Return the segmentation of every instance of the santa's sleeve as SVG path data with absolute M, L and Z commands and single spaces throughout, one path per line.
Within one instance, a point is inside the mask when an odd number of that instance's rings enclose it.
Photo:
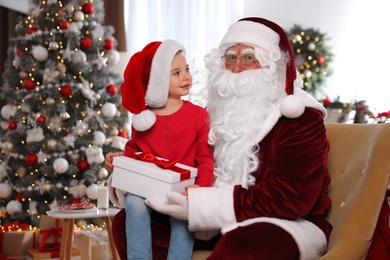
M 189 229 L 193 231 L 212 230 L 220 230 L 222 227 L 236 223 L 236 219 L 234 209 L 233 196 L 234 186 L 227 186 L 220 188 L 213 187 L 209 188 L 204 188 L 188 189 L 188 213 Z

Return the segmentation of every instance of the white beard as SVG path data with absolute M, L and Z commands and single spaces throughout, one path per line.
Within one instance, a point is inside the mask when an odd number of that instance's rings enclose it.
M 241 184 L 245 188 L 254 185 L 255 180 L 252 174 L 259 168 L 259 162 L 258 155 L 259 151 L 258 142 L 260 141 L 258 135 L 264 125 L 264 122 L 275 108 L 281 94 L 273 84 L 267 68 L 254 70 L 249 70 L 238 73 L 233 73 L 224 69 L 218 69 L 214 67 L 209 75 L 207 87 L 208 89 L 208 98 L 207 107 L 210 117 L 210 125 L 209 142 L 214 148 L 214 155 L 215 167 L 214 171 L 216 180 L 214 185 L 218 187 L 229 185 Z

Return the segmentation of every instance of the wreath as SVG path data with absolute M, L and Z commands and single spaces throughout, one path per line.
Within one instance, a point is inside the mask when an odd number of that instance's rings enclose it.
M 328 39 L 324 33 L 323 33 L 318 30 L 311 28 L 305 30 L 295 24 L 288 34 L 294 51 L 296 65 L 301 77 L 304 80 L 303 89 L 315 96 L 319 91 L 321 86 L 324 82 L 326 77 L 330 76 L 333 72 L 330 66 L 333 56 L 327 44 Z

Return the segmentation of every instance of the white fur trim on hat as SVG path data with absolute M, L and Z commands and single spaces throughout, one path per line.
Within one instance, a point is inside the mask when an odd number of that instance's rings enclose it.
M 305 109 L 305 105 L 301 99 L 293 95 L 289 95 L 283 98 L 282 99 L 280 105 L 280 110 L 281 114 L 289 118 L 297 118 L 303 114 Z
M 279 43 L 280 39 L 279 34 L 267 26 L 263 24 L 255 22 L 249 21 L 238 21 L 230 26 L 221 43 L 218 47 L 224 52 L 230 47 L 239 43 L 247 45 L 254 47 L 258 47 L 267 51 L 271 53 L 276 52 L 280 53 Z
M 185 49 L 183 45 L 173 40 L 167 39 L 159 46 L 155 54 L 154 54 L 151 66 L 150 75 L 148 86 L 145 97 L 145 101 L 148 106 L 154 108 L 159 108 L 165 106 L 168 96 L 169 92 L 170 78 L 170 74 L 172 62 L 177 52 L 181 50 L 185 54 Z
M 140 111 L 142 112 L 138 114 L 134 114 L 132 118 L 133 127 L 138 131 L 145 131 L 152 127 L 156 121 L 156 117 L 155 113 L 150 110 L 143 110 L 145 111 Z

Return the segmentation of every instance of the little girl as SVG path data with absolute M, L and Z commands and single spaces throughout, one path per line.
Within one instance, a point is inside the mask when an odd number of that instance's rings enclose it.
M 107 170 L 112 171 L 112 156 L 139 152 L 150 153 L 168 160 L 178 159 L 180 163 L 198 168 L 198 174 L 194 185 L 187 188 L 212 186 L 213 180 L 213 158 L 212 151 L 207 142 L 209 127 L 208 115 L 205 109 L 181 98 L 189 94 L 192 83 L 192 79 L 185 56 L 185 48 L 177 42 L 172 40 L 166 40 L 162 42 L 152 42 L 145 46 L 143 50 L 135 54 L 131 57 L 124 73 L 124 82 L 121 87 L 122 105 L 133 114 L 131 139 L 126 144 L 125 151 L 119 154 L 107 154 L 106 164 Z M 152 259 L 152 252 L 150 219 L 151 209 L 144 202 L 144 198 L 128 193 L 125 200 L 126 221 L 127 259 Z M 171 234 L 167 259 L 191 259 L 194 239 L 193 234 L 189 231 L 187 222 L 170 217 Z M 112 192 L 113 188 L 111 186 L 111 200 L 115 205 L 123 206 L 116 196 L 118 191 Z

